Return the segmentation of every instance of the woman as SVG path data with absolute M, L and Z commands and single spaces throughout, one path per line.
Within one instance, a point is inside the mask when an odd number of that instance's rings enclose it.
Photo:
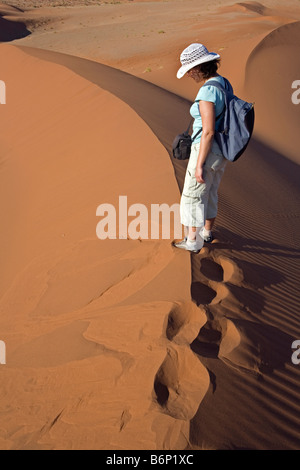
M 203 44 L 191 44 L 181 53 L 180 60 L 182 65 L 177 73 L 177 78 L 181 78 L 186 74 L 201 85 L 195 101 L 191 107 L 190 112 L 194 120 L 192 138 L 194 138 L 189 161 L 187 167 L 180 205 L 181 222 L 185 228 L 185 238 L 181 242 L 173 244 L 175 247 L 198 253 L 202 247 L 204 241 L 210 243 L 213 239 L 212 231 L 218 208 L 218 188 L 225 169 L 226 160 L 223 156 L 217 143 L 214 139 L 214 133 L 221 121 L 225 104 L 224 93 L 213 85 L 209 86 L 209 80 L 218 80 L 227 90 L 234 92 L 229 82 L 217 73 L 220 56 L 207 50 Z M 207 86 L 203 87 L 206 82 Z

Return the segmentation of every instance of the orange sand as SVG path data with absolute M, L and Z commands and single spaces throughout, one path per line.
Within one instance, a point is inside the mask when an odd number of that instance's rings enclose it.
M 6 343 L 7 364 L 0 366 L 0 449 L 299 449 L 299 389 L 300 367 L 291 362 L 291 342 L 300 338 L 299 317 L 299 150 L 299 105 L 292 104 L 292 81 L 299 79 L 299 2 L 290 0 L 284 6 L 275 0 L 259 2 L 208 2 L 188 1 L 150 2 L 137 1 L 86 6 L 33 8 L 37 2 L 12 2 L 0 6 L 0 39 L 1 79 L 6 83 L 7 101 L 1 108 L 0 212 L 1 216 L 0 339 Z M 128 204 L 141 203 L 145 205 L 179 202 L 186 162 L 174 162 L 169 155 L 173 137 L 185 128 L 189 120 L 188 109 L 198 87 L 187 79 L 176 80 L 179 54 L 189 42 L 202 42 L 222 55 L 221 73 L 230 79 L 238 93 L 255 103 L 256 121 L 254 137 L 244 156 L 236 164 L 228 164 L 220 190 L 220 203 L 215 242 L 194 256 L 172 248 L 170 240 L 99 240 L 96 235 L 96 208 L 103 203 L 118 205 L 119 195 L 127 195 Z

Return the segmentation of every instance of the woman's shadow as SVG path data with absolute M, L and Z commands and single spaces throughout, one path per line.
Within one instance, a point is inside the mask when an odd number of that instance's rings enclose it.
M 265 240 L 258 237 L 253 238 L 242 236 L 221 226 L 217 226 L 214 231 L 216 242 L 209 247 L 215 249 L 221 249 L 223 248 L 232 249 L 249 253 L 265 254 L 271 256 L 275 256 L 287 258 L 293 258 L 300 259 L 300 254 L 299 249 L 292 248 L 285 245 L 281 245 L 274 242 Z

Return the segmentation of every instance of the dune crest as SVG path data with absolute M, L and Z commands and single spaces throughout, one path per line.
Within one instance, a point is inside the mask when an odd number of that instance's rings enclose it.
M 256 113 L 256 123 L 255 130 L 259 138 L 297 163 L 300 162 L 297 149 L 299 144 L 299 135 L 297 130 L 299 126 L 299 105 L 293 103 L 292 95 L 295 90 L 291 87 L 298 78 L 300 59 L 299 49 L 300 39 L 300 25 L 299 21 L 279 27 L 270 33 L 254 48 L 247 61 L 245 75 L 245 87 L 248 94 L 255 103 Z
M 259 14 L 259 15 L 268 16 L 272 15 L 272 10 L 269 8 L 258 2 L 252 1 L 248 1 L 250 2 L 239 2 L 234 4 L 234 5 L 227 7 L 224 8 L 224 11 L 234 11 L 239 12 L 241 11 L 246 13 L 247 12 L 253 12 Z

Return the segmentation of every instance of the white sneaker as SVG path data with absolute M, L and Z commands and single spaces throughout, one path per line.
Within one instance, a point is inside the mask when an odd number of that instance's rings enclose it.
M 203 226 L 202 229 L 200 231 L 200 235 L 206 243 L 210 243 L 212 242 L 214 238 L 211 231 L 206 230 Z
M 183 240 L 177 243 L 173 243 L 173 246 L 177 247 L 175 248 L 180 248 L 185 250 L 190 251 L 194 253 L 199 253 L 203 245 L 199 242 L 195 241 L 191 241 L 189 240 L 185 237 Z

